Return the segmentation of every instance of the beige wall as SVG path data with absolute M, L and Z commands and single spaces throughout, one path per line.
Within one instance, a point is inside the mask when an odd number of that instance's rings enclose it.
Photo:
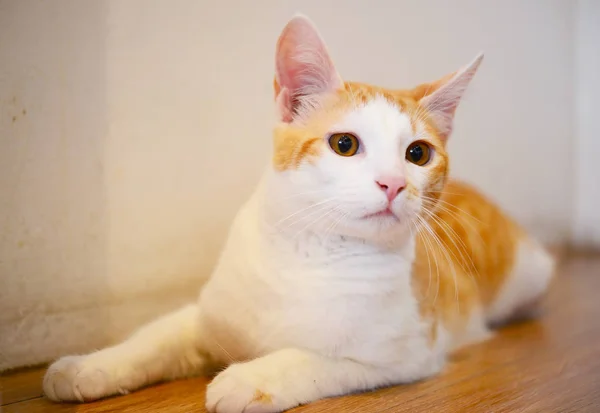
M 214 263 L 235 210 L 252 189 L 267 158 L 270 145 L 273 51 L 278 32 L 293 13 L 299 10 L 313 18 L 321 30 L 344 77 L 398 87 L 433 79 L 457 68 L 483 50 L 487 57 L 458 115 L 458 122 L 451 146 L 454 173 L 479 185 L 528 227 L 548 241 L 563 240 L 570 228 L 573 142 L 572 16 L 576 3 L 564 0 L 347 1 L 174 1 L 108 0 L 103 2 L 0 0 L 0 369 L 17 364 L 41 361 L 67 351 L 82 350 L 114 340 L 138 323 L 191 297 Z
M 598 114 L 600 89 L 600 3 L 596 0 L 578 0 L 575 57 L 576 100 L 575 105 L 575 128 L 577 139 L 574 160 L 575 187 L 573 233 L 573 240 L 577 245 L 600 248 L 600 124 L 598 120 Z

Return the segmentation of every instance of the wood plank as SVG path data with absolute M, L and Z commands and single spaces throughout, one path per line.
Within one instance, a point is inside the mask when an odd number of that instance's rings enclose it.
M 596 322 L 600 315 L 600 311 L 595 291 L 600 291 L 600 259 L 566 262 L 562 268 L 545 306 L 544 312 L 539 319 L 508 326 L 500 330 L 492 340 L 460 351 L 455 354 L 443 374 L 420 383 L 383 389 L 375 392 L 319 401 L 292 411 L 295 412 L 309 413 L 328 412 L 379 412 L 385 409 L 400 409 L 404 406 L 410 406 L 413 400 L 422 397 L 427 397 L 449 386 L 468 380 L 475 380 L 509 363 L 520 363 L 534 355 L 557 351 L 558 352 L 578 351 L 579 338 L 591 331 L 600 336 L 600 324 Z M 453 410 L 437 410 L 451 412 L 462 412 L 462 409 Z M 414 409 L 414 411 L 430 411 Z M 506 380 L 512 380 L 507 375 Z
M 596 412 L 600 412 L 600 322 L 600 307 L 596 296 L 600 288 L 600 258 L 579 257 L 562 262 L 560 273 L 547 302 L 546 311 L 539 319 L 512 325 L 503 329 L 491 341 L 459 351 L 453 356 L 444 374 L 420 383 L 383 389 L 377 391 L 320 401 L 290 411 L 295 413 L 360 412 L 479 412 Z M 197 378 L 151 387 L 128 395 L 89 404 L 55 404 L 41 398 L 3 406 L 5 413 L 75 412 L 80 413 L 129 412 L 162 412 L 171 413 L 204 412 L 204 394 L 208 379 Z M 38 394 L 41 381 L 31 374 L 24 396 Z M 18 389 L 19 385 L 13 384 L 8 376 L 8 388 Z M 39 371 L 38 378 L 44 373 Z
M 579 346 L 557 349 L 539 354 L 534 353 L 530 356 L 505 365 L 475 377 L 443 387 L 425 397 L 418 398 L 384 411 L 403 413 L 438 410 L 442 411 L 482 413 L 525 412 L 580 411 L 594 407 L 596 413 L 600 408 L 600 335 L 595 334 L 584 334 L 578 338 Z M 577 410 L 570 410 L 578 406 Z
M 205 390 L 209 380 L 202 378 L 194 378 L 150 387 L 128 395 L 86 404 L 56 404 L 42 398 L 4 406 L 3 413 L 66 413 L 99 413 L 120 412 L 124 413 L 151 412 L 185 413 L 205 411 Z
M 42 387 L 41 385 L 44 372 L 42 369 L 37 368 L 35 369 L 28 369 L 17 371 L 2 375 L 0 375 L 0 405 L 5 405 L 42 396 Z

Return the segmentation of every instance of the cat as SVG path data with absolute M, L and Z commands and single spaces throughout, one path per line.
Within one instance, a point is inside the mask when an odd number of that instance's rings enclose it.
M 273 157 L 253 195 L 237 213 L 217 266 L 196 302 L 144 326 L 123 343 L 87 355 L 63 357 L 50 366 L 43 381 L 44 393 L 53 401 L 89 401 L 129 392 L 152 383 L 220 370 L 206 390 L 206 410 L 219 413 L 278 412 L 324 398 L 425 379 L 441 372 L 447 355 L 458 348 L 490 338 L 493 324 L 504 323 L 535 308 L 553 280 L 555 262 L 539 243 L 473 187 L 448 177 L 449 157 L 445 146 L 451 134 L 455 110 L 484 56 L 480 55 L 465 67 L 438 80 L 406 90 L 395 90 L 342 80 L 315 25 L 306 16 L 296 15 L 287 23 L 278 40 L 276 50 L 275 101 L 279 117 L 273 136 Z

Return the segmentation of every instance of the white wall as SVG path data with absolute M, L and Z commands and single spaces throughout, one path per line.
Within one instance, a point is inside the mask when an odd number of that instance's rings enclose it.
M 428 0 L 380 1 L 377 8 L 365 1 L 203 1 L 191 0 L 78 2 L 74 1 L 0 0 L 0 369 L 17 364 L 39 362 L 68 351 L 81 351 L 116 340 L 136 324 L 191 298 L 214 263 L 235 210 L 251 190 L 269 156 L 274 45 L 279 31 L 294 12 L 300 11 L 313 18 L 321 30 L 344 77 L 401 88 L 442 76 L 471 60 L 482 49 L 487 57 L 459 114 L 451 149 L 455 174 L 476 183 L 527 226 L 548 241 L 564 240 L 570 224 L 572 169 L 572 2 L 556 0 L 438 1 Z
M 578 138 L 574 160 L 575 184 L 573 242 L 578 245 L 590 247 L 600 247 L 600 124 L 598 120 L 598 101 L 600 94 L 600 3 L 596 0 L 578 0 L 576 36 L 575 61 L 576 94 L 575 115 L 576 136 Z
M 44 344 L 62 340 L 66 348 L 69 343 L 64 331 L 69 326 L 85 334 L 74 343 L 86 346 L 93 345 L 82 319 L 64 317 L 70 312 L 83 310 L 109 298 L 105 277 L 107 266 L 107 224 L 109 220 L 106 192 L 104 151 L 107 127 L 106 123 L 109 104 L 106 93 L 106 53 L 104 39 L 106 27 L 106 6 L 100 3 L 87 4 L 68 2 L 55 3 L 36 1 L 1 1 L 0 6 L 0 370 L 19 362 L 40 361 L 45 357 Z M 94 320 L 100 329 L 103 315 L 99 314 Z

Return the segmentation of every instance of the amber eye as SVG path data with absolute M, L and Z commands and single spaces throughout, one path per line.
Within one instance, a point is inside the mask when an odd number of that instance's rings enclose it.
M 329 144 L 334 151 L 338 154 L 342 156 L 348 157 L 352 156 L 356 154 L 359 148 L 359 142 L 357 137 L 351 134 L 347 133 L 339 133 L 331 135 L 329 139 Z
M 431 159 L 431 149 L 429 145 L 423 142 L 413 142 L 408 148 L 406 152 L 406 159 L 410 162 L 422 167 L 424 165 Z

